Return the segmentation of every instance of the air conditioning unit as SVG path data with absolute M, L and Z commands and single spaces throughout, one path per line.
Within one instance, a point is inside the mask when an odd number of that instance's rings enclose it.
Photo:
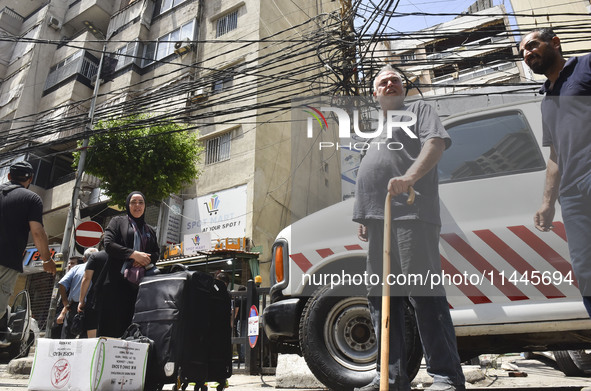
M 176 42 L 174 46 L 175 48 L 174 53 L 175 53 L 182 56 L 182 55 L 186 54 L 192 50 L 193 49 L 193 45 L 191 41 L 187 38 L 186 40 Z
M 50 16 L 48 20 L 48 25 L 54 29 L 57 30 L 61 29 L 62 26 L 60 22 L 56 17 Z
M 194 92 L 194 93 L 189 99 L 190 103 L 199 103 L 199 102 L 207 100 L 207 95 L 202 88 L 198 89 Z

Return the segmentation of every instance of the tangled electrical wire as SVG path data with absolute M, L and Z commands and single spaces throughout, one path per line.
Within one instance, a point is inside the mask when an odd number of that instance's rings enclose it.
M 293 99 L 302 96 L 370 96 L 372 91 L 371 80 L 388 57 L 382 48 L 394 42 L 401 48 L 410 47 L 417 41 L 428 43 L 436 50 L 438 43 L 447 38 L 467 44 L 480 37 L 474 30 L 449 30 L 432 28 L 410 33 L 397 31 L 393 27 L 395 19 L 411 15 L 436 15 L 432 13 L 404 13 L 397 11 L 401 0 L 353 0 L 342 2 L 341 9 L 311 17 L 302 22 L 256 40 L 244 36 L 234 40 L 195 40 L 193 46 L 212 48 L 210 52 L 205 51 L 191 63 L 179 56 L 169 56 L 154 62 L 148 70 L 166 66 L 167 70 L 120 88 L 104 88 L 96 99 L 101 102 L 94 115 L 95 122 L 115 117 L 150 112 L 152 117 L 135 122 L 130 128 L 151 126 L 172 121 L 190 125 L 185 130 L 209 129 L 214 125 L 243 125 L 248 133 L 263 124 L 286 121 L 284 114 L 291 110 Z M 71 154 L 77 147 L 76 142 L 99 132 L 125 132 L 131 128 L 91 129 L 87 112 L 92 97 L 84 99 L 56 106 L 38 113 L 0 120 L 0 129 L 11 129 L 0 133 L 0 141 L 3 145 L 0 158 L 4 160 L 45 147 L 53 154 Z M 407 79 L 407 88 L 429 88 L 433 86 L 409 79 L 404 69 L 426 67 L 441 69 L 452 66 L 459 58 L 452 56 L 436 58 L 411 59 L 398 68 Z M 565 43 L 576 42 L 589 33 L 588 15 L 565 13 L 553 15 L 571 18 L 570 26 L 555 29 Z M 540 17 L 532 10 L 532 14 L 480 13 L 474 16 L 494 18 L 496 22 L 487 30 L 486 34 L 517 35 L 528 30 L 529 25 L 512 26 L 512 31 L 507 33 L 504 17 Z M 517 62 L 522 60 L 504 45 L 493 51 L 489 46 L 470 48 L 477 54 L 482 51 L 482 63 L 497 60 Z M 3 34 L 0 41 L 8 41 L 80 48 L 79 43 L 17 37 Z M 115 78 L 125 72 L 137 71 L 137 64 L 145 59 L 135 54 L 122 54 L 113 52 L 103 53 L 108 57 L 128 58 L 130 64 L 115 73 Z M 242 53 L 237 63 L 220 64 L 215 58 L 231 57 L 233 53 Z M 525 88 L 539 83 L 500 82 L 505 87 Z M 113 40 L 107 43 L 125 45 L 134 41 Z M 474 83 L 467 86 L 477 89 L 489 85 Z M 472 16 L 452 13 L 448 16 Z M 14 75 L 7 75 L 5 83 Z M 96 58 L 102 52 L 94 52 Z

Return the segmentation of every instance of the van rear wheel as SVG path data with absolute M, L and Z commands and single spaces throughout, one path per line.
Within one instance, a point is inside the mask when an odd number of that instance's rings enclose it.
M 565 350 L 561 351 L 555 351 L 553 352 L 558 368 L 567 376 L 591 376 L 591 355 L 584 350 Z
M 374 378 L 378 348 L 378 342 L 372 324 L 366 297 L 366 287 L 338 286 L 325 286 L 318 289 L 306 304 L 300 322 L 299 335 L 301 351 L 310 369 L 317 379 L 333 390 L 348 390 L 368 384 Z M 412 308 L 409 304 L 406 309 L 407 372 L 410 379 L 414 378 L 420 367 L 422 356 L 422 348 Z

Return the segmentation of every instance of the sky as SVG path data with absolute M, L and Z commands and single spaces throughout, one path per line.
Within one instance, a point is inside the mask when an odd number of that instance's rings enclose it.
M 397 12 L 410 13 L 415 12 L 438 13 L 460 13 L 466 11 L 470 5 L 477 0 L 401 0 L 396 10 Z M 414 32 L 447 21 L 452 20 L 455 16 L 416 16 L 410 15 L 408 16 L 393 18 L 389 25 L 397 30 L 401 32 Z M 511 5 L 509 0 L 493 0 L 493 6 L 504 4 L 508 12 L 512 12 Z M 374 4 L 378 4 L 379 0 L 372 0 Z

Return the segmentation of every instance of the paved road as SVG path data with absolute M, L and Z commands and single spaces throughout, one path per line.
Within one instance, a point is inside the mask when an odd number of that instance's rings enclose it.
M 527 373 L 527 377 L 510 377 L 506 370 L 489 368 L 481 370 L 485 375 L 484 379 L 473 384 L 468 384 L 467 388 L 471 390 L 482 390 L 493 389 L 497 391 L 509 390 L 513 391 L 528 390 L 578 391 L 585 387 L 591 387 L 591 378 L 566 377 L 552 366 L 552 362 L 542 357 L 535 359 L 525 359 L 518 356 L 504 358 L 499 361 L 511 362 L 518 367 L 519 371 Z M 228 391 L 263 391 L 276 389 L 276 376 L 257 376 L 235 375 L 230 378 Z M 28 376 L 11 375 L 6 372 L 7 363 L 0 363 L 0 391 L 22 391 L 27 389 Z M 413 383 L 415 390 L 420 390 L 427 386 L 430 379 L 423 368 Z M 302 391 L 302 389 L 290 388 L 282 388 L 283 391 Z M 308 388 L 307 391 L 318 391 L 322 388 Z M 171 386 L 167 386 L 164 390 L 170 390 Z M 465 371 L 474 369 L 466 367 Z M 416 384 L 423 382 L 425 384 Z

